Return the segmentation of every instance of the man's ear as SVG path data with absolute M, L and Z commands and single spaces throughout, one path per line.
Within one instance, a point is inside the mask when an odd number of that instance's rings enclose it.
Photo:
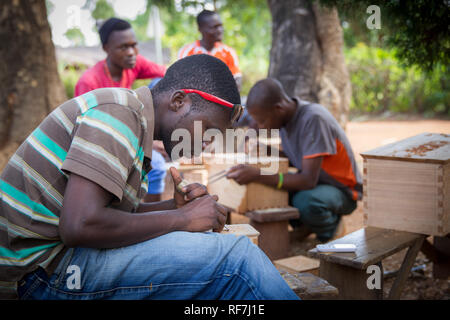
M 283 108 L 283 106 L 282 102 L 277 102 L 274 106 L 274 110 L 275 110 L 277 114 L 284 114 L 285 110 L 285 108 Z
M 181 109 L 185 107 L 189 108 L 187 109 L 189 110 L 191 106 L 191 100 L 187 95 L 186 93 L 180 90 L 175 90 L 171 95 L 169 105 L 169 110 L 174 111 L 172 112 L 177 112 Z
M 108 43 L 106 43 L 102 45 L 103 50 L 107 53 L 108 53 L 109 48 Z

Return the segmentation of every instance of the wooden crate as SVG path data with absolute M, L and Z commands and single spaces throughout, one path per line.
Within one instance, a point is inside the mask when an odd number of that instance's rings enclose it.
M 219 181 L 208 185 L 208 190 L 210 194 L 218 195 L 220 203 L 231 209 L 235 212 L 243 214 L 248 211 L 270 208 L 281 208 L 288 207 L 288 192 L 257 183 L 251 183 L 247 185 L 240 185 L 231 179 L 224 178 Z M 240 155 L 230 154 L 215 154 L 217 155 L 205 156 L 203 157 L 208 173 L 209 177 L 221 171 L 229 168 L 241 163 L 248 163 L 263 170 L 269 170 L 270 165 L 278 161 L 278 169 L 270 171 L 273 174 L 280 172 L 287 173 L 289 165 L 287 158 L 275 158 L 265 157 L 246 159 L 240 157 Z
M 361 154 L 364 160 L 364 169 L 363 204 L 365 225 L 437 236 L 443 236 L 450 233 L 450 134 L 438 134 L 424 133 L 416 136 L 369 151 Z

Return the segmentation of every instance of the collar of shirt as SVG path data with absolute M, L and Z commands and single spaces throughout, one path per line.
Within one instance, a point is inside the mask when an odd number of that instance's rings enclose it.
M 152 149 L 154 129 L 154 111 L 153 100 L 150 89 L 144 86 L 139 88 L 135 91 L 138 96 L 138 99 L 142 102 L 144 107 L 143 110 L 143 115 L 147 122 L 147 132 L 144 143 L 144 155 L 149 158 L 153 157 L 152 156 Z
M 201 45 L 201 44 L 200 40 L 196 40 L 196 47 L 202 51 L 202 53 L 211 54 L 209 55 L 214 55 L 214 54 L 222 49 L 222 43 L 220 42 L 216 42 L 215 41 L 214 46 L 211 51 L 209 51 Z
M 286 124 L 285 127 L 284 125 L 285 130 L 290 130 L 293 125 L 294 127 L 297 123 L 297 119 L 299 116 L 303 105 L 308 104 L 306 101 L 304 101 L 297 97 L 292 97 L 292 100 L 294 100 L 296 104 L 296 110 L 294 114 L 291 118 Z

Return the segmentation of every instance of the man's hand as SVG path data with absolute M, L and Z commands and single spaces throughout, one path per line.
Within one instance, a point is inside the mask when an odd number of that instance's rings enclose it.
M 217 204 L 218 197 L 215 195 L 204 195 L 193 200 L 189 202 L 179 209 L 187 224 L 182 229 L 191 232 L 203 232 L 211 229 L 215 232 L 221 232 L 225 224 L 227 216 L 227 209 L 218 203 Z
M 260 169 L 253 167 L 249 165 L 240 164 L 231 168 L 228 173 L 227 176 L 228 179 L 234 179 L 237 183 L 241 185 L 250 183 L 255 181 L 260 177 L 261 173 L 260 174 Z
M 176 207 L 179 208 L 183 206 L 187 203 L 195 199 L 203 196 L 208 194 L 207 187 L 199 183 L 193 183 L 183 187 L 181 191 L 176 186 L 182 181 L 182 177 L 178 171 L 175 167 L 171 167 L 170 170 L 172 177 L 174 185 L 174 199 Z

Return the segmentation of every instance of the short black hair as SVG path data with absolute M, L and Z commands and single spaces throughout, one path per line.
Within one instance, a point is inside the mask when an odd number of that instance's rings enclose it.
M 128 22 L 124 20 L 118 18 L 112 17 L 105 21 L 102 25 L 99 30 L 100 40 L 101 38 L 102 45 L 105 45 L 108 41 L 110 34 L 114 31 L 119 31 L 126 30 L 132 28 L 131 24 Z
M 226 64 L 220 60 L 212 56 L 204 54 L 199 54 L 186 57 L 177 61 L 168 68 L 164 77 L 156 85 L 152 90 L 152 94 L 158 94 L 170 91 L 185 89 L 196 89 L 214 95 L 227 101 L 233 104 L 241 104 L 240 95 L 234 78 Z M 231 119 L 232 109 L 220 105 L 206 100 L 199 96 L 198 94 L 192 93 L 193 107 L 191 111 L 207 112 L 209 111 L 220 112 Z
M 274 78 L 267 78 L 258 81 L 253 85 L 248 94 L 247 99 L 247 103 L 246 105 L 247 109 L 252 109 L 255 103 L 262 106 L 262 107 L 271 108 L 284 99 L 290 99 L 290 98 L 285 91 L 280 81 Z M 263 104 L 258 104 L 258 102 L 263 102 Z
M 214 11 L 206 10 L 202 10 L 197 16 L 197 21 L 198 27 L 201 27 L 206 19 L 211 16 L 216 15 L 218 15 L 218 13 Z

